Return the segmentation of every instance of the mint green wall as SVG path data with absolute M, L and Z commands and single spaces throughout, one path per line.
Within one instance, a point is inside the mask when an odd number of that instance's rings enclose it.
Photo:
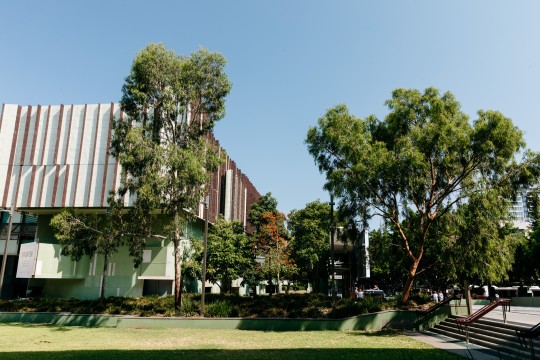
M 61 246 L 55 238 L 52 230 L 49 225 L 52 215 L 40 215 L 38 219 L 38 231 L 39 247 L 35 278 L 30 280 L 30 286 L 41 287 L 43 296 L 68 298 L 73 297 L 81 299 L 94 299 L 99 297 L 104 260 L 102 254 L 91 257 L 86 256 L 76 263 L 66 256 L 61 256 Z M 174 279 L 174 265 L 173 246 L 171 242 L 153 239 L 148 239 L 146 250 L 151 251 L 150 261 L 142 263 L 139 268 L 135 268 L 127 248 L 123 247 L 110 257 L 105 289 L 105 297 L 116 296 L 135 297 L 142 296 L 143 290 L 143 280 L 139 276 L 155 279 Z M 204 222 L 199 219 L 187 227 L 186 235 L 191 239 L 202 239 L 204 226 Z
M 69 257 L 61 255 L 61 246 L 58 244 L 54 244 L 40 243 L 38 253 L 35 276 L 37 278 L 51 278 L 74 279 L 72 278 L 83 279 L 88 274 L 89 264 L 89 257 L 83 257 L 79 262 L 73 262 Z
M 40 243 L 58 244 L 58 242 L 54 236 L 53 231 L 49 224 L 51 220 L 53 215 L 39 215 L 37 223 L 38 225 L 37 233 L 37 237 Z

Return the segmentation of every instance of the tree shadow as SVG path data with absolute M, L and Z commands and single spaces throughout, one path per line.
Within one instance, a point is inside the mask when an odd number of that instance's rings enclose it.
M 74 350 L 62 351 L 0 352 L 1 360 L 23 359 L 27 360 L 40 359 L 75 359 L 79 360 L 110 359 L 120 360 L 125 359 L 136 360 L 162 358 L 187 359 L 229 359 L 233 360 L 240 359 L 282 359 L 303 360 L 308 359 L 312 360 L 327 359 L 377 359 L 415 360 L 432 359 L 443 360 L 460 359 L 457 355 L 450 354 L 438 349 L 418 349 L 398 348 L 390 349 L 368 348 L 341 348 L 337 349 L 319 348 L 297 349 L 227 350 L 217 349 L 175 350 Z

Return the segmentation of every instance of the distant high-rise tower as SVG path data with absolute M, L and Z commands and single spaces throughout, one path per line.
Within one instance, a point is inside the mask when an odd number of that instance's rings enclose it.
M 522 190 L 518 191 L 515 201 L 512 202 L 510 209 L 510 213 L 514 222 L 515 226 L 523 230 L 529 228 L 532 220 L 531 220 L 529 211 L 528 206 L 528 196 L 531 190 L 527 189 Z
M 512 204 L 510 211 L 511 214 L 516 221 L 530 222 L 529 213 L 527 207 L 527 196 L 528 190 L 522 190 L 517 193 L 516 200 Z

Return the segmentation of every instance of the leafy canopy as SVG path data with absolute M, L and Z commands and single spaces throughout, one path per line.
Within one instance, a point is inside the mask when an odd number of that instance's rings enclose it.
M 415 277 L 427 245 L 431 242 L 430 231 L 445 222 L 456 206 L 468 200 L 474 194 L 496 188 L 499 194 L 507 197 L 511 196 L 510 186 L 518 169 L 514 157 L 524 146 L 522 132 L 515 127 L 510 119 L 496 111 L 478 111 L 478 118 L 471 123 L 452 94 L 448 92 L 441 95 L 436 88 L 428 88 L 422 93 L 417 90 L 396 89 L 386 104 L 390 111 L 383 121 L 372 115 L 363 120 L 351 115 L 345 105 L 339 105 L 329 110 L 318 122 L 318 126 L 309 129 L 306 142 L 309 150 L 321 172 L 326 173 L 327 181 L 325 187 L 333 192 L 339 199 L 344 211 L 360 218 L 375 214 L 381 216 L 400 238 L 409 264 L 409 268 L 402 301 L 407 301 Z
M 208 244 L 207 277 L 208 281 L 215 283 L 221 282 L 221 287 L 223 291 L 229 290 L 230 281 L 244 276 L 252 267 L 254 263 L 251 240 L 245 233 L 242 222 L 232 221 L 228 221 L 220 218 L 210 230 L 208 236 Z
M 291 257 L 294 259 L 299 271 L 300 280 L 307 282 L 312 282 L 316 287 L 319 277 L 326 278 L 329 253 L 330 207 L 328 203 L 323 203 L 318 200 L 307 204 L 304 209 L 296 210 L 292 210 L 288 217 L 287 226 L 291 235 Z
M 211 174 L 223 160 L 223 152 L 208 142 L 206 137 L 216 122 L 225 115 L 225 96 L 229 93 L 231 85 L 224 71 L 225 60 L 222 55 L 201 49 L 187 57 L 177 55 L 160 44 L 150 44 L 135 56 L 131 70 L 122 89 L 121 108 L 128 117 L 115 120 L 114 135 L 111 144 L 111 154 L 116 157 L 122 166 L 123 174 L 117 197 L 121 198 L 128 192 L 137 195 L 126 216 L 134 235 L 130 244 L 141 255 L 146 236 L 158 234 L 173 241 L 175 250 L 175 306 L 180 305 L 181 260 L 180 242 L 188 223 L 194 217 L 194 211 L 203 197 Z M 154 217 L 159 213 L 164 214 L 169 223 L 156 225 Z

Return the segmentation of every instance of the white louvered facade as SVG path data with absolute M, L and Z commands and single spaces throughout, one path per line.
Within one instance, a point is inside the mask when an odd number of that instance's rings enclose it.
M 66 207 L 98 209 L 107 207 L 107 198 L 110 191 L 119 188 L 121 168 L 114 157 L 108 154 L 112 136 L 113 120 L 122 121 L 125 117 L 117 103 L 101 104 L 29 106 L 3 104 L 0 110 L 0 208 L 9 209 L 14 201 L 15 209 L 34 212 L 51 210 L 51 212 Z M 235 163 L 227 156 L 225 163 L 212 175 L 209 186 L 210 200 L 210 221 L 214 222 L 221 215 L 230 220 L 238 220 L 246 224 L 246 217 L 250 206 L 259 199 L 259 194 L 247 177 L 237 168 Z M 127 207 L 131 204 L 135 196 L 128 193 L 123 201 Z M 196 214 L 199 218 L 204 218 L 204 206 L 200 205 Z M 209 135 L 208 141 L 219 147 L 219 142 Z
M 16 208 L 50 208 L 73 207 L 97 208 L 106 206 L 108 191 L 118 187 L 120 179 L 119 175 L 120 169 L 115 159 L 107 154 L 110 143 L 113 118 L 120 119 L 122 115 L 117 104 L 42 106 L 24 106 L 4 104 L 1 109 L 0 126 L 0 207 L 9 208 L 14 200 Z

